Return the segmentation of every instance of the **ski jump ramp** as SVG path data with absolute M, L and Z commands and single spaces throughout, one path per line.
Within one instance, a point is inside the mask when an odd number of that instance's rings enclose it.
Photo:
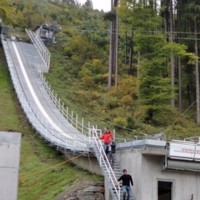
M 87 152 L 91 149 L 89 141 L 88 132 L 87 128 L 81 123 L 75 122 L 79 128 L 79 129 L 85 131 L 82 133 L 75 127 L 69 122 L 69 117 L 71 121 L 75 121 L 77 119 L 72 119 L 73 117 L 68 112 L 68 120 L 61 114 L 55 103 L 52 99 L 45 87 L 46 86 L 43 78 L 42 73 L 46 71 L 46 66 L 44 62 L 34 45 L 27 43 L 15 41 L 7 40 L 2 40 L 2 42 L 12 80 L 16 93 L 23 109 L 30 123 L 39 134 L 53 145 L 66 150 L 83 152 L 85 151 Z M 60 107 L 63 105 L 59 105 Z

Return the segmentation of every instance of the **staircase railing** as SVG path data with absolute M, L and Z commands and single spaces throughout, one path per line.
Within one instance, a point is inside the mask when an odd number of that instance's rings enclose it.
M 118 183 L 117 179 L 113 170 L 111 166 L 102 144 L 103 143 L 99 140 L 99 136 L 101 132 L 102 131 L 95 128 L 93 128 L 89 131 L 91 131 L 92 139 L 92 145 L 98 161 L 102 170 L 105 179 L 107 184 L 113 200 L 120 200 L 120 187 Z

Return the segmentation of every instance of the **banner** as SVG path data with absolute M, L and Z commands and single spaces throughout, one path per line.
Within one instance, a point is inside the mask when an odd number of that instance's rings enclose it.
M 169 157 L 175 157 L 179 159 L 183 158 L 188 159 L 199 159 L 200 161 L 200 145 L 195 144 L 191 144 L 177 143 L 177 142 L 175 143 L 171 142 L 170 145 L 169 153 Z

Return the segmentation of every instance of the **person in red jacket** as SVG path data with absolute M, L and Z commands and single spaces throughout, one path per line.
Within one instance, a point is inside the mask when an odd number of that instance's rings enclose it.
M 103 140 L 104 144 L 104 149 L 106 154 L 108 154 L 111 149 L 110 146 L 111 140 L 113 137 L 112 131 L 111 133 L 108 128 L 105 128 L 104 130 L 104 134 L 103 132 L 102 136 L 99 137 L 99 139 Z

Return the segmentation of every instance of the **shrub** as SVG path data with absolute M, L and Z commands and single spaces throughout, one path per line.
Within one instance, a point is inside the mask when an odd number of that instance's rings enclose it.
M 132 104 L 133 100 L 131 96 L 130 95 L 126 95 L 121 98 L 121 103 L 126 106 L 130 106 Z
M 125 127 L 127 126 L 127 123 L 126 118 L 121 117 L 117 117 L 113 119 L 113 123 L 118 125 L 114 128 L 118 129 L 120 127 L 118 126 Z

